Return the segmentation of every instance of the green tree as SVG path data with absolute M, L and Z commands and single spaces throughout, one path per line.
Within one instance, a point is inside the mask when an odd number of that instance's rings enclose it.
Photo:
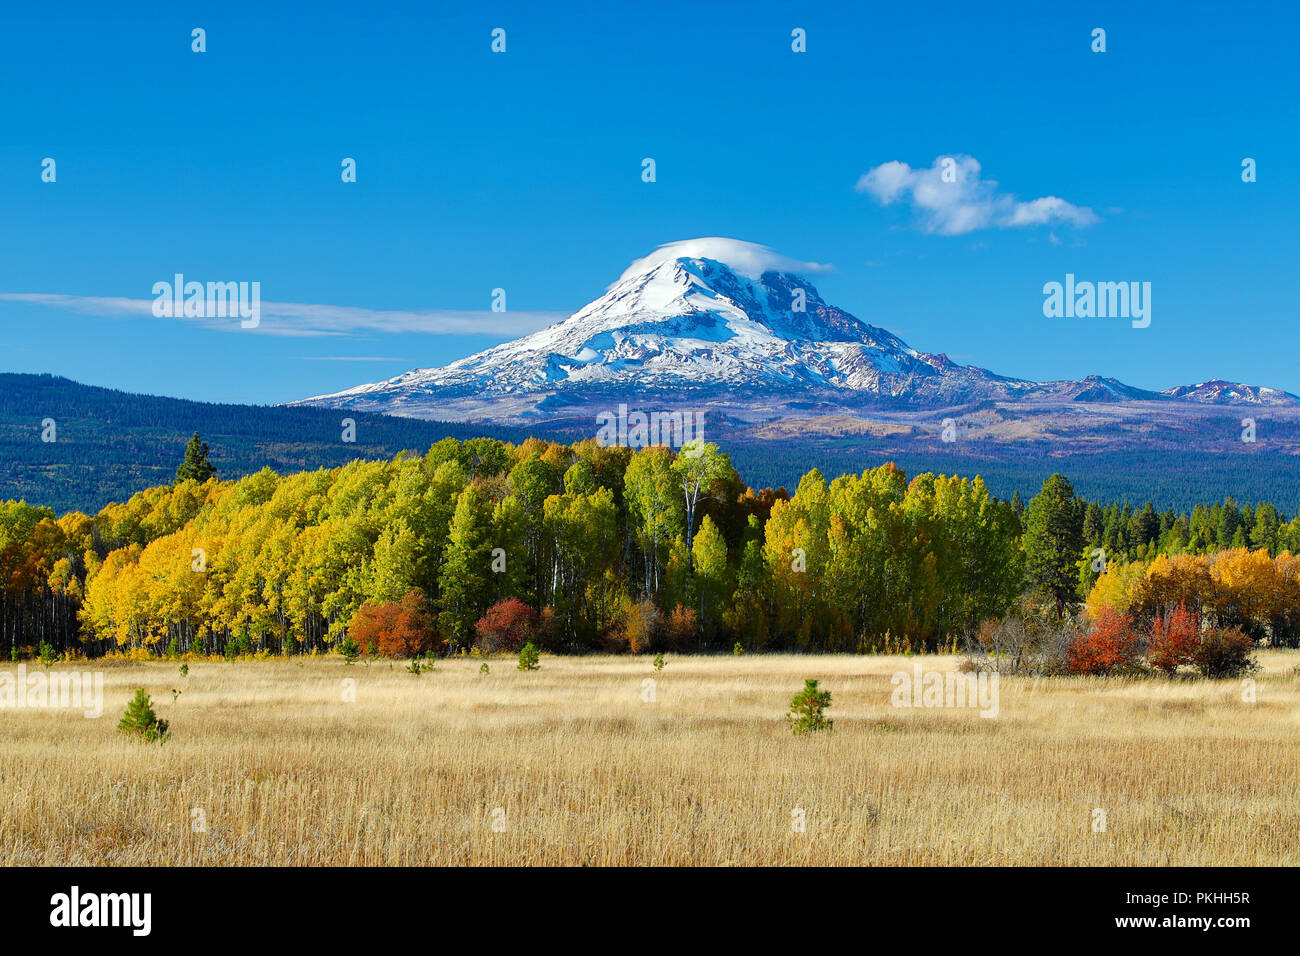
M 1227 497 L 1220 511 L 1216 532 L 1216 539 L 1219 550 L 1226 550 L 1235 546 L 1236 533 L 1241 529 L 1242 517 L 1240 509 L 1233 498 Z
M 1250 533 L 1250 546 L 1255 549 L 1266 548 L 1274 556 L 1281 550 L 1278 546 L 1278 533 L 1280 522 L 1276 509 L 1271 503 L 1263 502 L 1256 506 L 1254 514 L 1254 523 Z
M 148 742 L 163 742 L 169 734 L 167 721 L 161 720 L 157 717 L 152 707 L 149 695 L 142 688 L 137 690 L 133 699 L 129 702 L 125 712 L 118 725 L 119 733 Z
M 671 464 L 671 472 L 682 492 L 684 510 L 685 542 L 688 553 L 692 551 L 696 515 L 701 502 L 714 496 L 716 488 L 735 473 L 730 460 L 715 444 L 706 444 L 697 440 L 686 445 Z
M 544 507 L 547 498 L 560 490 L 561 480 L 552 466 L 538 454 L 532 454 L 515 465 L 508 473 L 507 483 L 510 494 L 522 509 L 525 552 L 514 556 L 515 561 L 524 566 L 523 570 L 529 583 L 529 599 L 539 601 L 546 586 L 545 573 L 546 557 L 543 552 L 547 543 L 544 539 Z
M 531 642 L 527 642 L 523 647 L 520 652 L 517 665 L 517 669 L 521 671 L 532 671 L 539 670 L 540 652 L 537 646 Z
M 376 602 L 396 602 L 412 590 L 416 585 L 415 577 L 418 542 L 404 519 L 398 520 L 384 528 L 375 544 L 372 568 L 372 586 L 369 592 L 370 599 Z
M 678 534 L 684 534 L 684 507 L 681 493 L 672 472 L 671 451 L 661 446 L 652 446 L 638 451 L 630 458 L 625 477 L 625 499 L 627 504 L 629 533 L 640 546 L 644 562 L 644 592 L 647 596 L 658 595 L 662 581 L 662 573 L 669 547 Z
M 792 698 L 790 706 L 792 711 L 786 714 L 787 723 L 791 726 L 792 733 L 797 735 L 825 730 L 829 731 L 833 730 L 833 720 L 827 719 L 824 715 L 825 708 L 831 705 L 831 692 L 818 690 L 819 681 L 806 678 L 804 690 Z
M 699 625 L 702 633 L 707 634 L 719 622 L 726 599 L 732 592 L 732 572 L 727 562 L 727 547 L 724 539 L 711 517 L 705 516 L 692 545 L 692 553 L 696 587 L 699 601 Z
M 527 562 L 528 518 L 519 500 L 512 495 L 508 495 L 495 504 L 492 521 L 494 549 L 499 547 L 502 553 L 494 553 L 491 562 L 491 581 L 494 602 L 510 598 L 533 599 L 532 584 Z
M 459 496 L 449 531 L 446 554 L 441 571 L 438 626 L 444 639 L 466 647 L 472 643 L 475 623 L 488 605 L 492 592 L 491 552 L 495 545 L 492 536 L 492 503 L 476 483 L 470 483 Z
M 547 577 L 551 584 L 550 598 L 562 629 L 570 639 L 579 637 L 579 627 L 586 632 L 582 639 L 592 638 L 606 623 L 608 602 L 606 573 L 616 561 L 618 544 L 616 510 L 610 489 L 600 488 L 588 494 L 577 492 L 549 496 L 544 505 L 545 529 L 549 542 L 548 552 L 550 560 Z
M 1076 600 L 1078 580 L 1078 563 L 1083 546 L 1082 519 L 1073 488 L 1068 480 L 1058 473 L 1046 479 L 1039 494 L 1031 501 L 1026 513 L 1023 547 L 1025 553 L 1027 582 L 1033 591 L 1054 601 L 1058 619 L 1063 618 L 1066 604 Z
M 740 557 L 736 572 L 736 586 L 724 615 L 727 626 L 735 634 L 743 637 L 751 647 L 761 646 L 770 634 L 770 615 L 766 599 L 771 591 L 771 575 L 763 557 L 763 524 L 755 514 L 749 514 L 740 549 Z
M 209 458 L 209 446 L 200 439 L 199 432 L 195 432 L 186 447 L 183 461 L 178 467 L 176 473 L 176 481 L 193 480 L 201 484 L 216 475 L 216 469 L 212 464 Z

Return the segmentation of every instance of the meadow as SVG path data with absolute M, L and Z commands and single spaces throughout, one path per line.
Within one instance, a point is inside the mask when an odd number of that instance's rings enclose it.
M 98 720 L 60 709 L 0 709 L 0 863 L 7 865 L 1255 865 L 1300 863 L 1300 651 L 1261 651 L 1253 703 L 1244 701 L 1242 680 L 1001 677 L 998 716 L 986 719 L 975 709 L 893 707 L 891 674 L 912 669 L 916 656 L 670 656 L 658 675 L 647 656 L 542 657 L 540 671 L 519 672 L 513 659 L 452 658 L 419 676 L 388 660 L 347 666 L 336 655 L 191 664 L 183 677 L 176 662 L 95 661 L 53 666 L 105 672 L 104 714 Z M 833 732 L 794 737 L 783 720 L 791 698 L 811 676 L 832 694 Z M 117 732 L 117 722 L 135 688 L 145 687 L 172 734 L 162 745 L 133 742 Z M 962 657 L 924 656 L 926 670 L 954 670 Z M 355 681 L 355 701 L 344 701 L 347 679 Z

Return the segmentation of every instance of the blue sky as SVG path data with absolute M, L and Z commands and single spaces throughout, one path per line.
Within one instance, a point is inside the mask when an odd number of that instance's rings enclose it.
M 577 309 L 658 244 L 700 236 L 731 236 L 836 268 L 815 282 L 826 300 L 898 333 L 913 346 L 1010 375 L 1046 380 L 1101 374 L 1153 389 L 1219 377 L 1300 391 L 1296 297 L 1300 75 L 1293 48 L 1298 16 L 1289 5 L 1095 4 L 904 5 L 745 3 L 295 5 L 292 11 L 232 2 L 206 5 L 175 3 L 12 8 L 0 37 L 0 370 L 57 373 L 91 384 L 210 400 L 269 403 L 318 394 L 454 360 Z M 1025 202 L 1054 195 L 1097 220 L 1016 226 L 995 215 L 982 227 L 947 235 L 904 199 L 887 205 L 855 187 L 867 171 L 892 161 L 926 169 L 940 156 L 974 157 L 993 196 Z M 151 301 L 153 284 L 178 272 L 202 281 L 260 281 L 262 302 L 312 305 L 295 335 L 268 319 L 254 331 L 221 321 L 156 318 L 117 300 Z M 1070 272 L 1082 280 L 1152 282 L 1152 325 L 1138 330 L 1122 319 L 1045 319 L 1042 286 Z M 357 183 L 340 182 L 342 158 L 357 159 Z M 496 287 L 507 289 L 507 314 L 488 312 Z M 192 28 L 207 30 L 207 53 L 190 52 Z M 1258 182 L 1241 182 L 1242 158 L 1258 161 Z M 506 29 L 507 53 L 491 53 L 491 30 Z M 790 51 L 793 28 L 807 30 L 807 53 Z M 656 159 L 657 182 L 641 182 L 642 158 Z M 1091 52 L 1093 28 L 1106 29 L 1107 52 Z M 43 158 L 56 159 L 57 182 L 41 182 Z M 73 296 L 50 306 L 21 295 Z

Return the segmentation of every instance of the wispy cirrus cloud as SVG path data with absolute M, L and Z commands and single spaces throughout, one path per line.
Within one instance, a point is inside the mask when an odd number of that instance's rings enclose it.
M 242 329 L 238 316 L 226 318 L 165 318 L 158 321 L 177 321 L 209 325 L 215 329 L 239 331 L 243 333 L 310 337 L 410 333 L 441 335 L 462 335 L 475 334 L 512 337 L 527 334 L 564 319 L 570 313 L 547 311 L 436 310 L 380 310 L 359 307 L 262 301 L 260 323 L 256 329 Z M 80 314 L 110 318 L 153 318 L 154 298 L 103 297 L 40 293 L 0 293 L 0 302 L 42 306 Z
M 1100 221 L 1092 209 L 1074 204 L 1053 195 L 1022 202 L 1012 194 L 1000 191 L 997 181 L 981 177 L 981 164 L 973 157 L 964 155 L 938 156 L 930 168 L 913 168 L 902 161 L 891 161 L 875 166 L 859 178 L 854 190 L 870 196 L 883 206 L 903 201 L 908 203 L 924 231 L 944 235 L 958 235 L 982 229 L 1020 228 L 1063 223 L 1083 228 Z

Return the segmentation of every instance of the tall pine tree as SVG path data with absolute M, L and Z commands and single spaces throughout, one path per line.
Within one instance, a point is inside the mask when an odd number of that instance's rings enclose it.
M 1078 565 L 1083 550 L 1082 517 L 1071 483 L 1059 473 L 1049 477 L 1026 511 L 1023 546 L 1026 557 L 1026 573 L 1028 584 L 1033 591 L 1055 602 L 1058 619 L 1063 617 L 1066 604 L 1074 601 L 1077 595 Z

